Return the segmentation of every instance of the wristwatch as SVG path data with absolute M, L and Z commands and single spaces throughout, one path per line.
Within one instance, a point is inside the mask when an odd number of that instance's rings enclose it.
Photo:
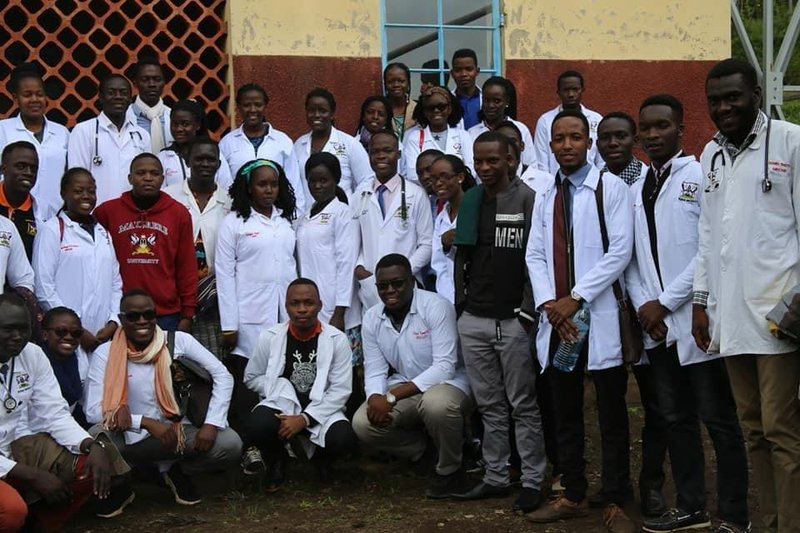
M 99 440 L 96 440 L 96 439 L 91 441 L 84 452 L 85 453 L 87 454 L 91 452 L 91 450 L 94 445 L 98 445 L 101 449 L 105 449 L 106 447 L 105 443 Z
M 389 404 L 393 406 L 397 403 L 397 399 L 394 394 L 390 393 L 392 392 L 387 392 L 385 396 L 386 399 Z
M 576 292 L 573 289 L 570 294 L 570 298 L 580 304 L 581 303 L 583 302 L 583 298 Z

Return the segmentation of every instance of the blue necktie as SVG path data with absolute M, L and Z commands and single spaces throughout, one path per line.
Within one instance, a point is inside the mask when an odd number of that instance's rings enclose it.
M 385 218 L 385 215 L 384 194 L 388 189 L 385 185 L 380 185 L 377 189 L 378 198 L 378 203 L 382 214 L 382 218 Z

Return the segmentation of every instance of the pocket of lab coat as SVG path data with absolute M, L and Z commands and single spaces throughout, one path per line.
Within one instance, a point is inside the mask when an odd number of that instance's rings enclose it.
M 674 207 L 675 225 L 677 244 L 691 244 L 698 242 L 698 229 L 700 209 L 698 202 L 678 201 Z

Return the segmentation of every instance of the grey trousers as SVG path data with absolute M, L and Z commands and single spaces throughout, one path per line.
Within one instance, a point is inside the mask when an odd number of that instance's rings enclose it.
M 498 321 L 491 318 L 480 317 L 464 312 L 459 319 L 458 327 L 465 365 L 477 406 L 484 425 L 483 448 L 483 457 L 487 464 L 483 482 L 498 486 L 507 486 L 510 482 L 508 463 L 510 454 L 509 433 L 509 403 L 511 408 L 510 413 L 514 421 L 517 447 L 521 460 L 521 482 L 524 487 L 540 489 L 546 465 L 540 413 L 536 397 L 535 379 L 536 373 L 531 352 L 530 338 L 516 318 Z
M 186 423 L 184 429 L 186 439 L 185 450 L 182 455 L 176 455 L 174 451 L 165 449 L 159 440 L 152 436 L 133 444 L 127 445 L 123 433 L 106 431 L 106 434 L 110 437 L 124 459 L 131 464 L 143 464 L 163 462 L 173 460 L 180 463 L 182 471 L 189 476 L 208 471 L 223 470 L 241 457 L 242 442 L 238 434 L 230 428 L 219 430 L 213 446 L 207 452 L 195 452 L 194 447 L 194 441 L 199 429 Z M 90 429 L 90 433 L 95 434 L 101 428 L 97 425 Z
M 425 451 L 427 438 L 426 433 L 431 436 L 439 454 L 436 469 L 437 474 L 448 475 L 461 468 L 464 421 L 472 409 L 472 401 L 464 392 L 452 385 L 444 383 L 432 387 L 423 393 L 399 400 L 390 414 L 393 418 L 391 425 L 384 427 L 372 426 L 367 417 L 367 401 L 360 406 L 353 418 L 352 427 L 357 436 L 367 447 L 386 452 L 397 457 L 414 460 L 419 459 Z

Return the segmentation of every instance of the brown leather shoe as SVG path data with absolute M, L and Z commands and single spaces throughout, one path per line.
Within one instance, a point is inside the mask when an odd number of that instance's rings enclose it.
M 610 504 L 605 507 L 603 519 L 607 530 L 611 533 L 637 533 L 639 530 L 634 523 L 625 513 L 622 508 L 615 504 Z
M 548 523 L 571 518 L 583 517 L 588 514 L 588 507 L 586 499 L 578 503 L 572 501 L 563 496 L 559 496 L 550 500 L 536 511 L 526 514 L 525 518 L 529 521 L 536 523 Z

